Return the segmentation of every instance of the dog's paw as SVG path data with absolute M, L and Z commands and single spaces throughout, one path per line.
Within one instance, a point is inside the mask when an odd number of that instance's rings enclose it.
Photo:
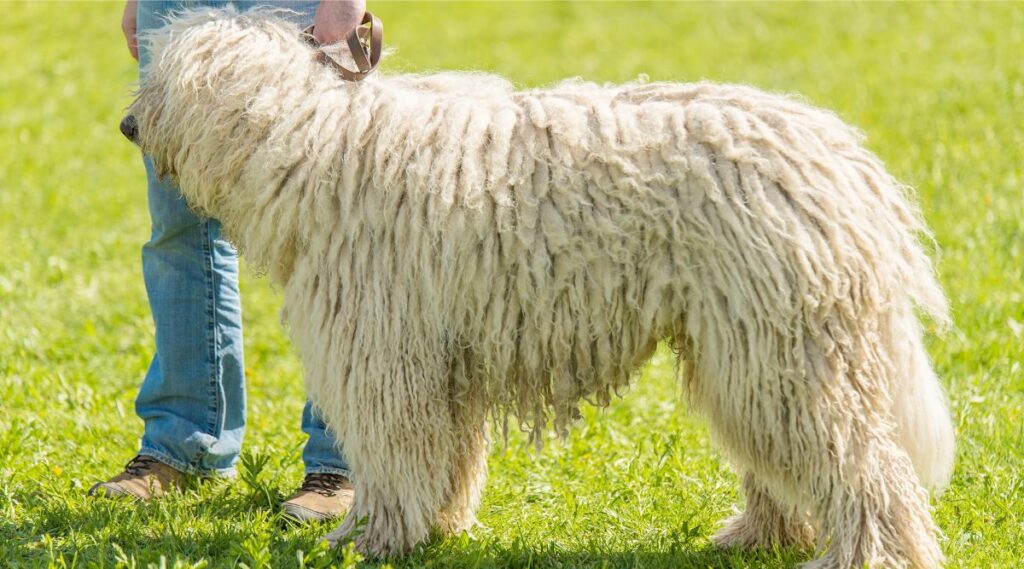
M 745 512 L 733 516 L 725 521 L 722 527 L 711 539 L 714 544 L 721 548 L 760 549 L 776 546 L 785 547 L 809 548 L 814 546 L 816 532 L 810 523 L 786 521 L 781 518 L 772 516 L 773 519 L 760 519 Z

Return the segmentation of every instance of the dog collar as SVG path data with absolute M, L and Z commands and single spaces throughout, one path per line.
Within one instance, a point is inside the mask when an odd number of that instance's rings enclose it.
M 302 32 L 302 38 L 315 49 L 315 57 L 318 62 L 334 69 L 344 80 L 356 82 L 363 80 L 375 69 L 380 60 L 382 49 L 383 25 L 379 18 L 367 11 L 363 16 L 361 23 L 347 35 L 346 41 L 358 71 L 353 71 L 344 67 L 336 60 L 325 52 L 322 47 L 312 34 L 314 26 L 310 25 Z

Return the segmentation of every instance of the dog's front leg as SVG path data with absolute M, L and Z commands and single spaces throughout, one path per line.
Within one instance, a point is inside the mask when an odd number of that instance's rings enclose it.
M 334 545 L 352 538 L 360 552 L 377 557 L 404 553 L 427 538 L 452 493 L 453 468 L 460 449 L 449 408 L 448 371 L 441 350 L 425 349 L 421 337 L 414 347 L 406 345 L 394 350 L 375 342 L 364 356 L 355 358 L 343 404 L 347 411 L 339 418 L 339 436 L 353 473 L 355 487 L 355 501 L 347 517 L 326 539 Z

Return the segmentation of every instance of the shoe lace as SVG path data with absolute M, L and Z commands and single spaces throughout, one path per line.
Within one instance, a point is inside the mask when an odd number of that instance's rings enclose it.
M 328 497 L 334 496 L 343 484 L 347 480 L 345 476 L 331 473 L 311 473 L 306 476 L 302 485 L 299 491 L 315 492 L 323 496 Z
M 147 473 L 153 465 L 158 463 L 159 461 L 151 457 L 140 455 L 133 458 L 125 467 L 125 472 L 133 476 L 141 476 Z

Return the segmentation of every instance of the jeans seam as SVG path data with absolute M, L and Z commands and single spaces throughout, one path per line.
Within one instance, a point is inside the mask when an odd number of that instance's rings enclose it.
M 218 360 L 218 352 L 219 334 L 217 318 L 216 301 L 216 278 L 214 267 L 211 222 L 208 218 L 201 221 L 202 229 L 203 269 L 205 278 L 208 325 L 207 331 L 210 380 L 211 405 L 209 411 L 207 431 L 209 435 L 219 438 L 221 429 L 221 417 L 223 409 L 221 388 L 223 381 Z M 196 455 L 196 465 L 201 464 L 203 451 Z

